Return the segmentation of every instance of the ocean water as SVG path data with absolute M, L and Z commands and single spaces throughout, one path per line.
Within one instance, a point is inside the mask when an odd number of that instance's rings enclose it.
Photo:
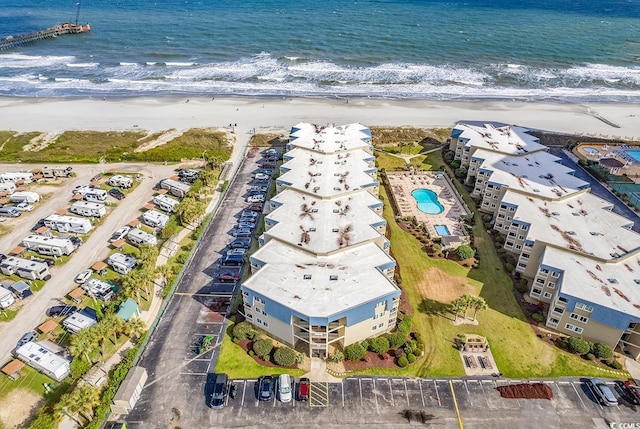
M 79 22 L 92 24 L 92 33 L 61 37 L 0 52 L 0 96 L 34 97 L 231 95 L 248 96 L 359 97 L 428 99 L 481 99 L 640 102 L 640 0 L 295 0 L 83 0 Z M 0 10 L 0 37 L 32 31 L 75 19 L 75 0 L 2 0 Z

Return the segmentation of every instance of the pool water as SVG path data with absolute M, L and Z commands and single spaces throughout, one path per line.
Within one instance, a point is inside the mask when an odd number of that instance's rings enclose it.
M 450 236 L 451 234 L 446 225 L 434 225 L 434 227 L 436 231 L 439 236 Z
M 635 160 L 635 161 L 640 162 L 640 150 L 625 150 L 625 151 L 627 154 L 628 155 Z
M 590 155 L 595 155 L 599 154 L 599 151 L 597 149 L 589 147 L 583 147 L 582 149 L 587 153 Z
M 417 202 L 419 210 L 425 213 L 430 214 L 439 214 L 444 211 L 444 207 L 438 200 L 436 193 L 430 190 L 426 189 L 416 189 L 411 193 L 414 198 Z

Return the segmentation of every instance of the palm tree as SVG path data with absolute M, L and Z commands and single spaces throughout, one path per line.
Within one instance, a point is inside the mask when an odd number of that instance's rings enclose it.
M 93 409 L 100 404 L 100 389 L 89 384 L 85 384 L 71 392 L 71 398 L 73 402 L 77 404 L 74 408 L 86 421 L 88 424 L 93 418 Z
M 468 294 L 466 294 L 461 297 L 462 301 L 463 300 L 464 311 L 464 315 L 465 321 L 467 318 L 467 313 L 469 308 L 473 306 L 474 300 L 477 298 L 473 296 Z
M 485 301 L 484 298 L 480 297 L 476 297 L 473 304 L 474 312 L 473 319 L 475 322 L 477 313 L 479 310 L 483 310 L 488 308 L 488 306 Z
M 139 255 L 138 260 L 143 268 L 154 267 L 159 253 L 158 248 L 149 244 L 144 244 L 139 247 Z
M 90 357 L 89 352 L 94 348 L 94 342 L 92 338 L 92 331 L 85 329 L 72 336 L 69 347 L 69 352 L 74 358 L 78 358 L 83 356 L 87 359 L 88 363 L 92 364 L 93 363 Z
M 80 408 L 76 398 L 73 397 L 71 393 L 67 393 L 62 395 L 58 401 L 54 406 L 54 417 L 58 420 L 65 416 L 69 417 L 76 422 L 78 426 L 81 426 L 81 422 L 76 418 L 76 416 Z
M 116 345 L 119 334 L 122 333 L 124 321 L 119 317 L 113 313 L 109 313 L 101 322 L 105 325 L 105 332 L 108 332 L 108 336 L 113 335 L 113 344 Z
M 449 308 L 454 314 L 454 322 L 457 321 L 458 314 L 460 310 L 465 304 L 463 297 L 458 297 L 450 303 Z
M 134 317 L 129 320 L 124 326 L 125 332 L 126 335 L 131 338 L 135 336 L 139 336 L 146 331 L 146 325 L 144 321 L 140 318 Z

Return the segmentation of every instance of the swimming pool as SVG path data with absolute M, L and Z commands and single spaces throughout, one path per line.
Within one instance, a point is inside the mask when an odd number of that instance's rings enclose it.
M 414 198 L 418 204 L 418 209 L 423 212 L 429 214 L 439 214 L 444 211 L 444 207 L 438 200 L 436 193 L 428 189 L 416 189 L 411 193 Z
M 640 162 L 640 150 L 625 150 L 626 154 L 630 156 L 632 158 L 637 162 Z
M 446 225 L 434 225 L 434 227 L 436 231 L 439 236 L 450 236 L 451 234 Z
M 597 149 L 590 147 L 583 147 L 582 149 L 587 153 L 590 155 L 595 155 L 599 154 L 599 151 Z

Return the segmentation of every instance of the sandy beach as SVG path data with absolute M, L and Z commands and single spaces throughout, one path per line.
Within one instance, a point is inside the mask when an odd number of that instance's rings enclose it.
M 183 129 L 195 127 L 227 127 L 231 124 L 238 133 L 263 132 L 271 130 L 287 130 L 296 122 L 307 121 L 322 124 L 359 122 L 369 126 L 377 125 L 386 126 L 449 127 L 459 120 L 488 120 L 520 125 L 530 128 L 566 133 L 596 135 L 640 140 L 640 112 L 635 104 L 576 104 L 481 101 L 476 102 L 428 101 L 415 100 L 266 98 L 217 98 L 181 98 L 72 99 L 0 98 L 0 130 L 53 132 L 67 130 L 119 130 L 136 128 L 155 131 L 172 128 Z

